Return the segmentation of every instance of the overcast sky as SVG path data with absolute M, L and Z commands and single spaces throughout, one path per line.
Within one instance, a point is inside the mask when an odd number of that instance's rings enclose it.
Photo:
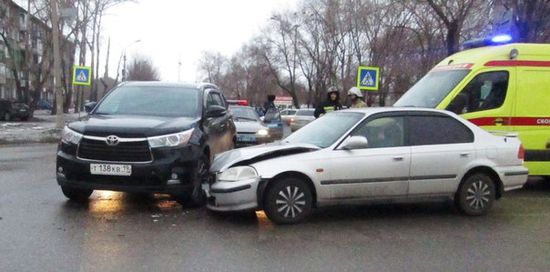
M 207 50 L 220 52 L 224 55 L 229 56 L 235 52 L 253 36 L 259 34 L 262 25 L 266 24 L 273 12 L 288 9 L 294 10 L 297 0 L 140 0 L 135 3 L 128 3 L 117 6 L 109 10 L 109 14 L 104 19 L 103 42 L 103 54 L 107 46 L 107 39 L 111 37 L 111 52 L 109 69 L 111 76 L 115 77 L 117 64 L 124 48 L 136 40 L 142 40 L 128 47 L 127 51 L 128 59 L 137 54 L 150 57 L 160 72 L 162 80 L 173 81 L 178 81 L 178 59 L 182 62 L 181 81 L 194 81 L 198 78 L 197 69 L 197 62 L 201 52 Z M 105 60 L 103 57 L 100 71 L 101 75 Z

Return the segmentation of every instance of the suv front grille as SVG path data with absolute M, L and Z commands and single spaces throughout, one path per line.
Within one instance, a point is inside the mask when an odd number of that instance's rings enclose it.
M 92 160 L 116 162 L 148 162 L 152 161 L 152 157 L 148 142 L 146 140 L 137 142 L 120 142 L 115 146 L 109 146 L 105 141 L 83 138 L 80 143 L 78 149 L 78 157 L 83 159 Z

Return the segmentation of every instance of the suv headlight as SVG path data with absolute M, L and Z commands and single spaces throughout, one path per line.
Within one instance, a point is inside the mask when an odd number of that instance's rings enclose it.
M 179 146 L 187 144 L 194 130 L 195 129 L 191 129 L 178 133 L 160 136 L 148 137 L 147 139 L 151 148 L 162 147 L 172 147 Z
M 65 126 L 63 130 L 61 139 L 62 141 L 63 142 L 67 144 L 71 143 L 72 144 L 78 145 L 83 136 L 83 135 L 72 130 L 66 126 Z
M 238 166 L 240 167 L 236 167 L 230 168 L 220 174 L 218 178 L 219 181 L 233 182 L 242 180 L 246 180 L 254 178 L 258 176 L 258 175 L 256 171 L 253 167 L 247 166 Z

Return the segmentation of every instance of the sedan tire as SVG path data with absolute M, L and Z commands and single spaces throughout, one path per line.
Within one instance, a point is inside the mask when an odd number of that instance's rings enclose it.
M 73 187 L 61 186 L 62 191 L 65 196 L 71 200 L 77 202 L 86 202 L 90 196 L 93 192 L 93 190 L 75 188 Z
M 295 178 L 286 178 L 276 182 L 273 186 L 270 187 L 266 193 L 264 200 L 265 212 L 270 220 L 277 224 L 293 224 L 298 223 L 306 219 L 311 214 L 313 203 L 312 193 L 308 185 L 302 180 Z
M 457 193 L 457 204 L 459 209 L 465 214 L 473 216 L 485 215 L 491 208 L 495 200 L 495 183 L 491 177 L 483 173 L 477 173 L 467 177 L 460 187 Z

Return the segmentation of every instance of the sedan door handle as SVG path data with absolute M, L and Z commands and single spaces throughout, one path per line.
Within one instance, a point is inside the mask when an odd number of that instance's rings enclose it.
M 469 157 L 470 155 L 470 153 L 468 152 L 462 152 L 464 153 L 460 153 L 460 157 Z
M 403 161 L 404 157 L 402 156 L 397 156 L 392 158 L 394 159 L 392 160 L 397 161 Z

